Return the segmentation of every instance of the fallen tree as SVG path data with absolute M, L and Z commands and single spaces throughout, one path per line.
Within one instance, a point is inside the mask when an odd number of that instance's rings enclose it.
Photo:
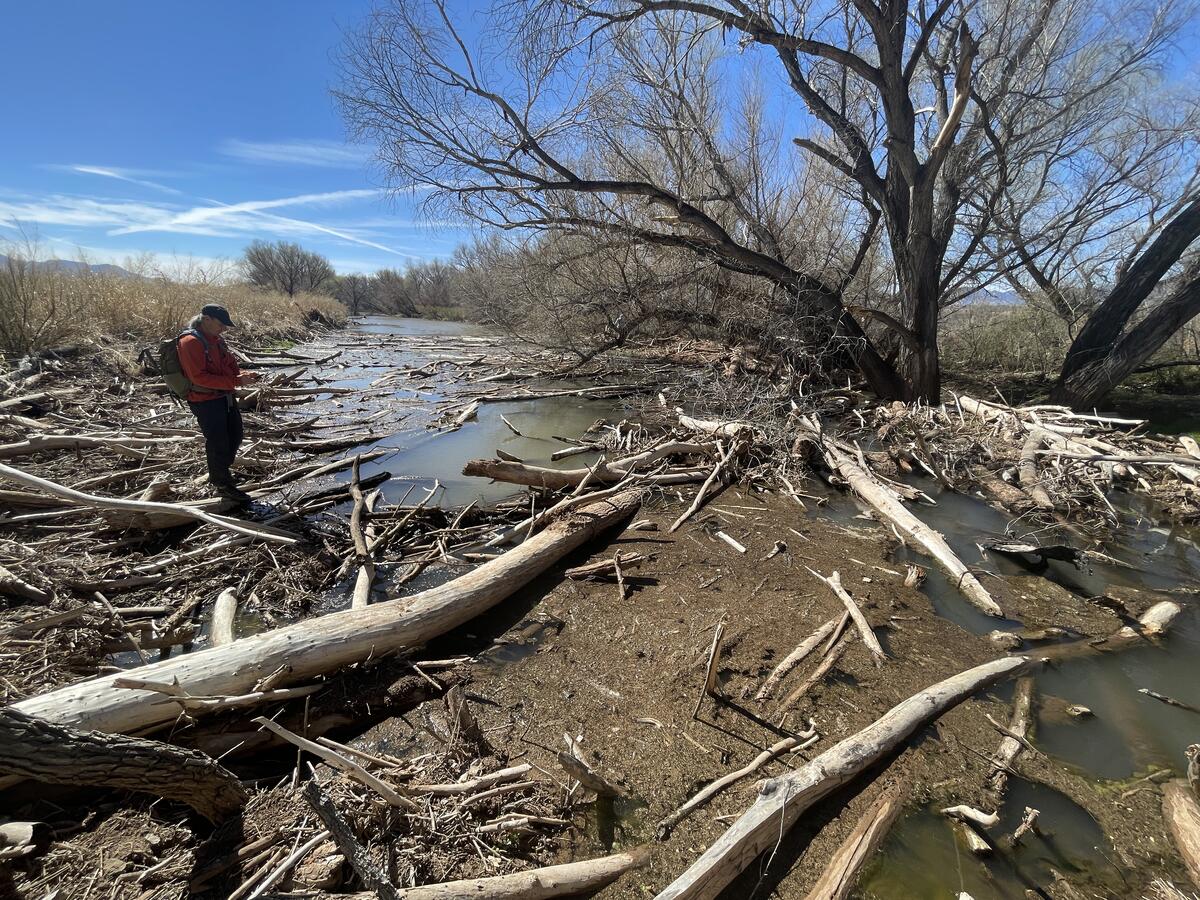
M 947 572 L 956 588 L 977 608 L 988 615 L 1002 617 L 1002 610 L 975 576 L 954 552 L 941 534 L 923 523 L 905 507 L 889 487 L 881 483 L 837 446 L 837 442 L 821 428 L 820 423 L 803 417 L 798 417 L 797 421 L 801 432 L 811 438 L 831 469 L 843 478 L 854 492 L 877 511 L 884 520 L 895 527 L 900 534 L 912 540 Z
M 630 490 L 571 512 L 511 551 L 454 580 L 409 597 L 324 616 L 140 668 L 71 685 L 24 700 L 13 707 L 26 714 L 78 727 L 110 732 L 138 731 L 174 721 L 179 708 L 156 691 L 122 688 L 115 682 L 130 678 L 176 686 L 197 697 L 248 694 L 260 680 L 284 668 L 289 674 L 273 686 L 277 687 L 332 672 L 357 661 L 423 643 L 471 619 L 495 605 L 583 543 L 631 515 L 640 505 L 641 491 Z
M 12 708 L 0 708 L 0 772 L 49 783 L 119 788 L 142 792 L 186 803 L 211 821 L 217 822 L 239 811 L 248 797 L 238 778 L 204 753 L 148 739 L 81 730 L 37 719 Z
M 545 900 L 594 892 L 606 886 L 629 870 L 645 865 L 650 860 L 650 854 L 641 848 L 602 857 L 545 867 L 504 875 L 424 885 L 397 891 L 401 900 Z M 379 896 L 375 891 L 345 894 L 311 893 L 305 895 L 316 900 L 375 900 Z M 269 900 L 276 895 L 264 894 L 264 900 Z
M 1028 657 L 1016 657 L 991 661 L 939 682 L 900 703 L 863 730 L 843 740 L 798 769 L 783 776 L 763 782 L 757 800 L 696 862 L 657 895 L 657 900 L 714 898 L 744 869 L 775 842 L 812 805 L 896 749 L 910 734 L 978 691 L 1029 669 L 1035 663 Z

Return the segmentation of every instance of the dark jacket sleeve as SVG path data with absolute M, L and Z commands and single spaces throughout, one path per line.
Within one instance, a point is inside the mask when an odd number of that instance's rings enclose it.
M 204 349 L 199 339 L 192 335 L 186 335 L 179 340 L 179 357 L 182 370 L 192 384 L 202 388 L 219 391 L 233 391 L 236 387 L 236 376 L 213 371 L 208 365 Z M 210 356 L 217 351 L 214 345 L 210 351 Z

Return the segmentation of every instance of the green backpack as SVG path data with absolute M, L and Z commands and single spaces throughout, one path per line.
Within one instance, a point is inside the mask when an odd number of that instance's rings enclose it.
M 211 366 L 208 344 L 203 335 L 196 330 L 187 330 L 172 338 L 161 342 L 159 349 L 159 371 L 164 381 L 174 396 L 185 401 L 189 393 L 195 390 L 203 390 L 194 386 L 183 371 L 179 357 L 179 343 L 182 337 L 192 335 L 199 339 L 204 350 L 206 362 Z

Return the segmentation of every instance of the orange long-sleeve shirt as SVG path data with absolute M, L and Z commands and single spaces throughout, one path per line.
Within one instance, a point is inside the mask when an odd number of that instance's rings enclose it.
M 206 390 L 190 392 L 187 399 L 191 402 L 203 402 L 235 390 L 240 370 L 236 360 L 230 352 L 223 339 L 219 337 L 206 337 L 208 354 L 198 338 L 191 333 L 180 338 L 178 351 L 181 369 L 192 384 Z

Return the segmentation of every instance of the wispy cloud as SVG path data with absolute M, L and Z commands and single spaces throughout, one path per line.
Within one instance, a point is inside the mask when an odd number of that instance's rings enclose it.
M 227 156 L 253 163 L 334 168 L 361 168 L 370 160 L 371 154 L 368 148 L 319 139 L 294 139 L 272 142 L 255 142 L 229 138 L 220 145 L 220 152 Z
M 170 194 L 179 195 L 183 192 L 157 182 L 136 177 L 139 173 L 134 170 L 88 165 L 70 165 L 67 169 L 78 174 L 92 175 L 110 178 L 153 189 Z
M 187 207 L 169 203 L 143 203 L 105 198 L 58 194 L 35 198 L 24 196 L 0 196 L 0 220 L 43 225 L 105 229 L 109 235 L 126 235 L 144 233 L 171 233 L 212 237 L 279 237 L 295 239 L 320 235 L 402 257 L 412 257 L 411 248 L 390 246 L 373 239 L 372 233 L 355 225 L 339 223 L 337 228 L 315 222 L 281 215 L 268 211 L 287 207 L 332 205 L 379 196 L 373 189 L 355 189 L 228 204 L 209 200 L 207 205 Z

